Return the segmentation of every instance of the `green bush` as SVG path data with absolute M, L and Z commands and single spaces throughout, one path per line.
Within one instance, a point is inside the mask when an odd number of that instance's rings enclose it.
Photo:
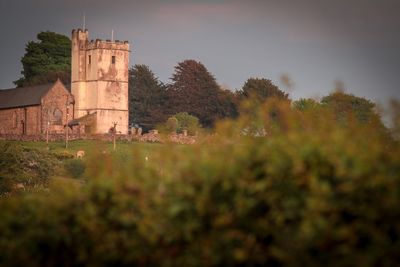
M 168 119 L 165 123 L 157 126 L 157 128 L 161 133 L 168 134 L 174 132 L 182 133 L 185 129 L 189 135 L 195 135 L 201 127 L 200 126 L 199 119 L 196 117 L 191 115 L 186 112 L 182 112 L 174 115 L 169 118 Z
M 58 160 L 62 160 L 73 159 L 75 157 L 74 154 L 71 153 L 67 151 L 62 151 L 58 152 L 53 152 L 53 154 Z
M 49 177 L 53 174 L 54 170 L 58 163 L 57 162 L 53 155 L 45 151 L 41 151 L 33 149 L 25 149 L 20 145 L 14 142 L 0 141 L 0 195 L 14 191 L 17 186 L 27 188 L 31 188 L 47 184 Z
M 114 155 L 99 155 L 88 161 L 87 171 L 88 181 L 84 186 L 77 188 L 60 187 L 52 189 L 50 194 L 27 194 L 0 201 L 0 266 L 322 266 L 397 266 L 400 261 L 400 148 L 398 143 L 370 124 L 340 124 L 328 110 L 321 110 L 316 114 L 309 111 L 292 110 L 289 103 L 271 101 L 254 113 L 241 112 L 242 116 L 238 121 L 221 123 L 213 136 L 192 146 L 181 149 L 165 145 L 147 158 L 148 151 L 136 148 L 128 158 L 113 158 Z M 253 125 L 264 130 L 265 136 L 256 135 L 251 130 Z
M 199 119 L 196 117 L 187 113 L 188 112 L 181 112 L 174 115 L 178 122 L 178 127 L 177 131 L 179 132 L 183 132 L 183 130 L 187 130 L 189 135 L 195 135 L 198 130 L 199 130 L 200 126 Z
M 69 175 L 74 178 L 78 178 L 82 176 L 84 174 L 86 167 L 86 166 L 83 160 L 79 159 L 71 159 L 64 162 L 64 167 L 68 174 Z
M 167 133 L 171 133 L 176 132 L 179 126 L 178 120 L 174 117 L 170 117 L 165 123 L 165 130 Z

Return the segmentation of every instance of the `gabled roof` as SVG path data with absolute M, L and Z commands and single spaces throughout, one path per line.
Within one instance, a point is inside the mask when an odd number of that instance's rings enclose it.
M 0 90 L 0 109 L 14 108 L 19 107 L 38 105 L 41 105 L 41 100 L 49 90 L 53 87 L 54 83 L 50 84 L 40 85 L 35 86 L 25 87 L 19 87 L 11 89 L 6 89 Z

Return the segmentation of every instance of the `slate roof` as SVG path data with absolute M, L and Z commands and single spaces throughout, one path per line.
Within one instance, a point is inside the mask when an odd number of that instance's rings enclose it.
M 11 89 L 6 89 L 0 90 L 0 109 L 4 109 L 36 105 L 40 105 L 42 97 L 53 87 L 54 83 L 50 84 L 40 85 L 35 86 L 25 87 L 19 87 Z

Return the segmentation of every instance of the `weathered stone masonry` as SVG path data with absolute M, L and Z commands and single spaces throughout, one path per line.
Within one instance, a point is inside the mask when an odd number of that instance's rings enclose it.
M 60 81 L 55 82 L 57 83 L 52 84 L 11 89 L 4 90 L 0 90 L 0 134 L 8 134 L 33 135 L 46 133 L 47 126 L 50 134 L 60 133 L 64 133 L 64 126 L 67 121 L 67 101 L 69 110 L 69 121 L 73 116 L 73 97 Z
M 73 126 L 73 132 L 84 130 L 88 134 L 104 134 L 109 132 L 116 122 L 117 133 L 128 134 L 128 83 L 129 75 L 128 71 L 129 61 L 129 43 L 125 41 L 96 40 L 92 42 L 88 40 L 89 35 L 88 30 L 72 30 L 71 84 L 71 94 L 59 80 L 54 84 L 0 90 L 0 135 L 39 135 L 48 132 L 52 134 L 60 134 L 66 131 L 65 125 Z
M 77 118 L 90 114 L 96 114 L 96 121 L 95 125 L 91 127 L 93 133 L 99 134 L 108 132 L 115 122 L 117 123 L 117 131 L 123 134 L 128 133 L 128 87 L 129 43 L 126 41 L 106 41 L 102 40 L 88 41 L 89 35 L 87 30 L 79 30 L 72 30 L 71 89 L 71 91 L 75 98 L 75 113 Z

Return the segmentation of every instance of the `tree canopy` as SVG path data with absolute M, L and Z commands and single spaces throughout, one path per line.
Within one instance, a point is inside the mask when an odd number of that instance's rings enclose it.
M 183 130 L 187 130 L 189 134 L 193 135 L 197 133 L 196 132 L 200 127 L 199 123 L 199 119 L 196 117 L 191 115 L 186 112 L 180 112 L 182 113 L 175 114 L 174 117 L 177 120 L 178 124 L 177 130 L 178 132 L 182 132 Z
M 263 102 L 268 98 L 273 97 L 281 99 L 288 99 L 288 94 L 279 89 L 276 85 L 273 84 L 271 80 L 263 78 L 249 78 L 245 83 L 240 92 L 239 90 L 239 98 L 243 99 L 252 97 L 256 100 Z
M 168 89 L 170 109 L 173 114 L 181 112 L 187 112 L 199 118 L 202 125 L 206 127 L 210 127 L 214 124 L 216 120 L 230 116 L 233 111 L 232 107 L 233 103 L 226 97 L 227 93 L 221 90 L 214 77 L 201 62 L 198 62 L 194 60 L 186 60 L 179 63 L 175 68 L 175 72 L 171 78 L 172 82 Z
M 153 128 L 157 124 L 164 122 L 168 116 L 165 106 L 166 94 L 165 86 L 158 79 L 147 65 L 136 65 L 130 69 L 129 74 L 129 120 L 130 124 L 137 123 L 146 128 Z
M 14 82 L 18 87 L 53 82 L 59 78 L 66 84 L 70 84 L 71 54 L 71 40 L 66 36 L 53 32 L 45 31 L 47 32 L 40 32 L 37 36 L 38 42 L 32 41 L 28 42 L 25 49 L 25 55 L 22 57 L 21 62 L 23 66 L 22 77 Z
M 338 120 L 346 120 L 350 116 L 354 116 L 359 122 L 364 123 L 368 123 L 373 121 L 380 120 L 379 116 L 375 109 L 376 107 L 374 103 L 364 98 L 355 96 L 351 94 L 347 94 L 341 91 L 338 91 L 322 98 L 321 103 L 328 108 L 332 109 Z
M 317 100 L 310 98 L 302 98 L 293 102 L 293 107 L 298 110 L 303 111 L 309 111 L 314 110 L 320 107 L 321 105 Z

